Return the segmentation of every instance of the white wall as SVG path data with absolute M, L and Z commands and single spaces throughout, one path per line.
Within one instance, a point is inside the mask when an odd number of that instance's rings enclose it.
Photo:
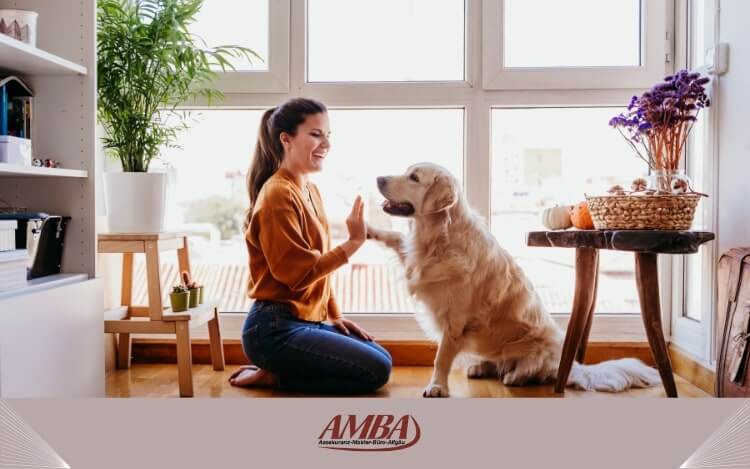
M 720 42 L 729 43 L 729 72 L 719 78 L 719 148 L 718 233 L 719 253 L 733 247 L 750 246 L 750 87 L 750 28 L 748 24 L 750 17 L 750 2 L 746 0 L 721 0 L 720 5 L 719 32 Z

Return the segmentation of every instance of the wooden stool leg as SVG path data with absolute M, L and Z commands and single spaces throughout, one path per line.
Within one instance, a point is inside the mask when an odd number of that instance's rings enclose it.
M 192 367 L 192 359 L 190 338 L 189 329 L 187 321 L 179 321 L 175 323 L 176 329 L 177 360 L 178 370 L 179 389 L 180 397 L 193 397 Z
M 595 270 L 595 276 L 593 290 L 593 296 L 584 331 L 578 350 L 576 357 L 576 361 L 580 363 L 584 362 L 588 341 L 590 335 L 596 303 L 598 286 L 599 260 L 598 250 L 597 254 Z
M 218 309 L 214 308 L 214 316 L 208 323 L 208 327 L 211 358 L 214 370 L 221 371 L 225 369 L 225 364 L 223 346 L 221 338 Z
M 117 369 L 126 369 L 130 368 L 131 364 L 131 345 L 132 341 L 129 333 L 119 333 L 117 341 Z
M 157 242 L 149 241 L 145 243 L 146 257 L 148 295 L 149 309 L 149 316 L 152 321 L 161 321 L 163 312 L 162 303 L 162 296 L 160 274 L 160 266 L 158 246 Z
M 663 334 L 661 318 L 659 285 L 658 281 L 657 254 L 653 253 L 635 253 L 636 265 L 636 279 L 642 315 L 650 347 L 659 371 L 666 393 L 668 397 L 677 397 L 677 392 L 667 347 Z
M 560 393 L 564 391 L 573 362 L 586 327 L 589 314 L 593 309 L 593 300 L 596 280 L 598 256 L 598 250 L 591 248 L 576 248 L 576 280 L 572 311 L 565 338 L 554 392 Z
M 121 305 L 130 307 L 132 302 L 132 291 L 133 269 L 134 257 L 133 253 L 123 253 L 122 262 L 121 297 Z M 119 333 L 117 340 L 117 369 L 126 369 L 130 368 L 131 362 L 131 338 L 129 333 Z M 128 311 L 128 318 L 130 313 Z
M 189 258 L 189 252 L 188 241 L 187 237 L 183 237 L 183 247 L 177 250 L 178 262 L 178 266 L 180 270 L 179 274 L 181 279 L 181 273 L 184 271 L 191 273 L 190 263 Z
M 123 253 L 122 262 L 121 296 L 121 305 L 126 306 L 131 306 L 132 302 L 132 289 L 133 277 L 134 253 Z

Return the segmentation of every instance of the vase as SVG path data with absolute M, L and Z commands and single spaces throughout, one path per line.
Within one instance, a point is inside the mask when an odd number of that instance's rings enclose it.
M 188 310 L 189 296 L 189 292 L 184 292 L 182 293 L 170 293 L 170 301 L 172 308 L 172 312 L 182 312 Z
M 673 184 L 675 180 L 685 181 L 687 185 L 682 192 L 688 191 L 690 186 L 692 188 L 692 182 L 685 173 L 684 169 L 674 169 L 670 170 L 652 170 L 650 175 L 647 177 L 649 188 L 660 192 L 675 193 L 680 193 L 673 188 Z
M 157 233 L 163 230 L 167 180 L 165 173 L 107 172 L 105 176 L 105 190 L 109 229 L 113 233 Z
M 198 306 L 199 302 L 199 289 L 197 288 L 192 288 L 194 289 L 189 289 L 189 302 L 188 307 L 190 308 L 194 308 Z

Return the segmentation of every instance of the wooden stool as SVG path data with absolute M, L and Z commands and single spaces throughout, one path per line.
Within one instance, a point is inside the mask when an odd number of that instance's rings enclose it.
M 181 397 L 193 397 L 191 341 L 189 329 L 208 322 L 208 327 L 211 358 L 214 370 L 224 370 L 225 363 L 221 337 L 217 303 L 209 301 L 183 312 L 175 313 L 169 308 L 163 306 L 160 274 L 159 251 L 177 250 L 179 270 L 190 272 L 190 268 L 187 237 L 176 233 L 151 233 L 147 234 L 99 234 L 98 239 L 98 253 L 123 253 L 121 301 L 126 310 L 125 318 L 117 320 L 105 320 L 105 332 L 118 334 L 117 368 L 125 369 L 130 367 L 132 333 L 175 334 L 176 338 L 179 391 Z M 133 261 L 135 253 L 144 253 L 146 260 L 148 299 L 148 306 L 132 306 Z
M 576 248 L 576 279 L 572 310 L 563 347 L 555 389 L 559 394 L 564 391 L 574 358 L 580 363 L 584 359 L 596 301 L 598 274 L 598 249 L 606 249 L 620 251 L 630 251 L 635 253 L 635 272 L 642 316 L 649 344 L 668 397 L 677 397 L 677 391 L 662 328 L 657 263 L 657 254 L 685 254 L 696 253 L 701 244 L 714 239 L 714 233 L 694 231 L 625 230 L 572 230 L 568 231 L 540 231 L 527 233 L 527 246 Z

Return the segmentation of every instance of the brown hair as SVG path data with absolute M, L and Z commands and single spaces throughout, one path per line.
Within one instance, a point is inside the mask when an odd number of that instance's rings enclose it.
M 307 98 L 291 98 L 277 107 L 269 109 L 263 114 L 259 130 L 253 158 L 247 173 L 247 186 L 250 203 L 242 229 L 246 230 L 249 224 L 255 202 L 263 185 L 279 168 L 283 160 L 284 152 L 280 138 L 280 133 L 285 132 L 292 136 L 296 135 L 297 127 L 310 115 L 327 112 L 327 108 L 323 103 Z

